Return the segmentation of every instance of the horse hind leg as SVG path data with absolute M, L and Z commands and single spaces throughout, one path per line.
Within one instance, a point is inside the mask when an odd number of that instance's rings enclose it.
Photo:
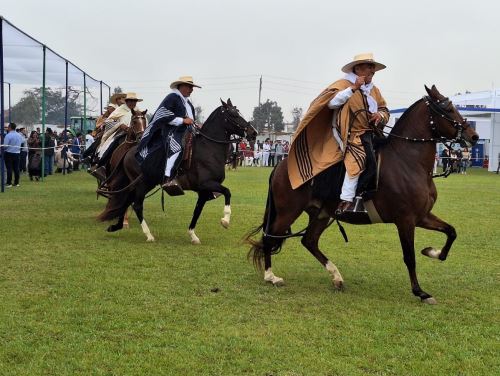
M 425 248 L 420 252 L 424 255 L 428 257 L 438 259 L 442 261 L 446 260 L 447 256 L 452 245 L 457 236 L 456 232 L 454 227 L 447 223 L 442 220 L 431 213 L 427 213 L 429 214 L 417 224 L 417 226 L 426 229 L 441 232 L 447 235 L 447 239 L 444 247 L 440 250 L 430 247 Z
M 115 224 L 113 224 L 109 226 L 108 225 L 107 232 L 115 232 L 120 230 L 123 228 L 124 216 L 124 215 L 120 216 L 119 215 L 118 222 Z
M 414 295 L 420 298 L 422 302 L 430 304 L 437 304 L 436 300 L 429 294 L 422 290 L 419 284 L 416 272 L 416 264 L 414 246 L 414 240 L 415 226 L 412 224 L 403 224 L 399 223 L 397 226 L 403 253 L 404 261 L 407 267 L 410 279 L 412 291 Z
M 333 285 L 336 290 L 343 290 L 344 284 L 343 278 L 335 264 L 334 264 L 319 250 L 319 240 L 324 230 L 328 227 L 329 217 L 325 218 L 318 218 L 318 209 L 313 209 L 315 210 L 309 213 L 309 224 L 306 232 L 301 241 L 305 248 L 323 265 L 330 275 Z

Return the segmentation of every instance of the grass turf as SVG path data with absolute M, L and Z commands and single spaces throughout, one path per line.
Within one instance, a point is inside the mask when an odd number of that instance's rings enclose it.
M 335 225 L 322 236 L 321 247 L 340 270 L 347 285 L 344 293 L 335 293 L 326 270 L 294 239 L 287 241 L 282 252 L 273 258 L 273 271 L 285 279 L 286 286 L 277 288 L 267 285 L 246 259 L 248 247 L 240 243 L 243 234 L 261 222 L 270 169 L 249 168 L 227 173 L 226 184 L 233 191 L 231 225 L 227 231 L 219 225 L 224 203 L 221 198 L 207 204 L 196 231 L 203 245 L 191 246 L 186 230 L 195 202 L 195 193 L 174 199 L 166 197 L 166 213 L 162 213 L 158 193 L 146 201 L 145 217 L 157 242 L 147 244 L 136 219 L 131 216 L 131 229 L 113 233 L 105 232 L 106 225 L 94 221 L 106 200 L 95 200 L 95 180 L 83 172 L 48 177 L 41 183 L 30 182 L 23 176 L 20 186 L 0 195 L 0 211 L 3 223 L 0 244 L 0 375 L 80 374 L 107 375 L 437 375 L 491 375 L 500 373 L 499 349 L 498 232 L 500 209 L 499 176 L 472 168 L 467 176 L 456 175 L 436 180 L 439 197 L 433 212 L 456 227 L 458 236 L 446 262 L 439 262 L 417 254 L 417 268 L 422 288 L 436 297 L 438 306 L 423 305 L 412 294 L 394 225 L 346 226 L 350 242 L 345 244 Z M 416 251 L 430 245 L 442 247 L 444 235 L 417 229 Z M 296 230 L 305 224 L 305 218 L 298 219 Z

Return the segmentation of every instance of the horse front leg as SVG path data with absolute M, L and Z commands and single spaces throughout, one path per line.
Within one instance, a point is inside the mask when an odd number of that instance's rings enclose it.
M 210 196 L 209 200 L 217 197 L 216 193 L 220 193 L 220 194 L 224 195 L 225 200 L 225 204 L 223 213 L 223 217 L 221 218 L 220 222 L 223 227 L 227 229 L 229 227 L 231 214 L 230 199 L 231 201 L 231 194 L 230 190 L 219 183 L 214 181 L 203 184 L 202 189 L 203 191 L 207 191 Z
M 196 245 L 201 243 L 200 239 L 197 236 L 194 231 L 195 228 L 202 211 L 207 200 L 206 194 L 199 192 L 198 194 L 198 198 L 193 214 L 191 222 L 188 229 L 188 233 L 190 237 L 191 241 L 191 243 Z M 211 195 L 211 192 L 206 193 Z
M 132 203 L 132 207 L 139 221 L 144 234 L 145 234 L 147 238 L 146 241 L 149 242 L 153 242 L 156 240 L 155 239 L 151 233 L 149 228 L 143 216 L 143 204 L 145 195 L 140 195 L 138 198 L 137 194 L 133 204 Z
M 397 226 L 403 253 L 403 258 L 408 270 L 413 294 L 421 299 L 422 302 L 430 304 L 436 304 L 436 300 L 429 294 L 422 290 L 417 279 L 415 254 L 414 247 L 414 243 L 415 225 L 407 223 L 398 223 Z
M 421 220 L 417 225 L 419 227 L 430 230 L 441 232 L 447 234 L 447 239 L 445 244 L 441 251 L 432 247 L 427 247 L 421 251 L 422 254 L 429 257 L 438 259 L 442 261 L 446 260 L 449 251 L 453 243 L 457 236 L 456 232 L 454 227 L 429 212 L 426 217 Z

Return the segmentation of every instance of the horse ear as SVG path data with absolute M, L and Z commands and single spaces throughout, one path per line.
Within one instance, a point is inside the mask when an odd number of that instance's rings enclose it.
M 230 99 L 231 98 L 228 98 L 227 103 L 227 105 L 233 107 L 232 103 Z
M 221 99 L 220 100 L 224 108 L 227 108 L 227 104 Z
M 146 116 L 146 114 L 148 110 L 146 108 L 146 110 L 142 112 L 143 117 L 145 114 Z
M 431 91 L 431 89 L 430 89 L 425 85 L 424 84 L 425 89 L 429 96 L 432 96 Z

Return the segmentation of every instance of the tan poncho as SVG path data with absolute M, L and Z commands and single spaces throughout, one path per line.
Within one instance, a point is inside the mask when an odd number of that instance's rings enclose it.
M 289 179 L 294 190 L 324 170 L 344 159 L 346 170 L 350 176 L 357 176 L 363 171 L 366 157 L 361 142 L 360 136 L 371 128 L 368 123 L 369 115 L 365 112 L 361 112 L 355 117 L 349 130 L 352 114 L 361 109 L 368 109 L 368 104 L 365 97 L 359 89 L 352 96 L 343 106 L 336 110 L 329 109 L 327 105 L 336 94 L 352 85 L 348 80 L 343 79 L 333 83 L 328 87 L 311 103 L 310 107 L 295 132 L 288 159 L 288 167 Z M 377 88 L 373 86 L 370 94 L 378 104 L 378 110 L 384 118 L 384 124 L 389 118 L 389 113 L 385 101 Z M 333 135 L 333 128 L 334 124 L 337 129 L 344 145 L 346 145 L 344 154 Z

